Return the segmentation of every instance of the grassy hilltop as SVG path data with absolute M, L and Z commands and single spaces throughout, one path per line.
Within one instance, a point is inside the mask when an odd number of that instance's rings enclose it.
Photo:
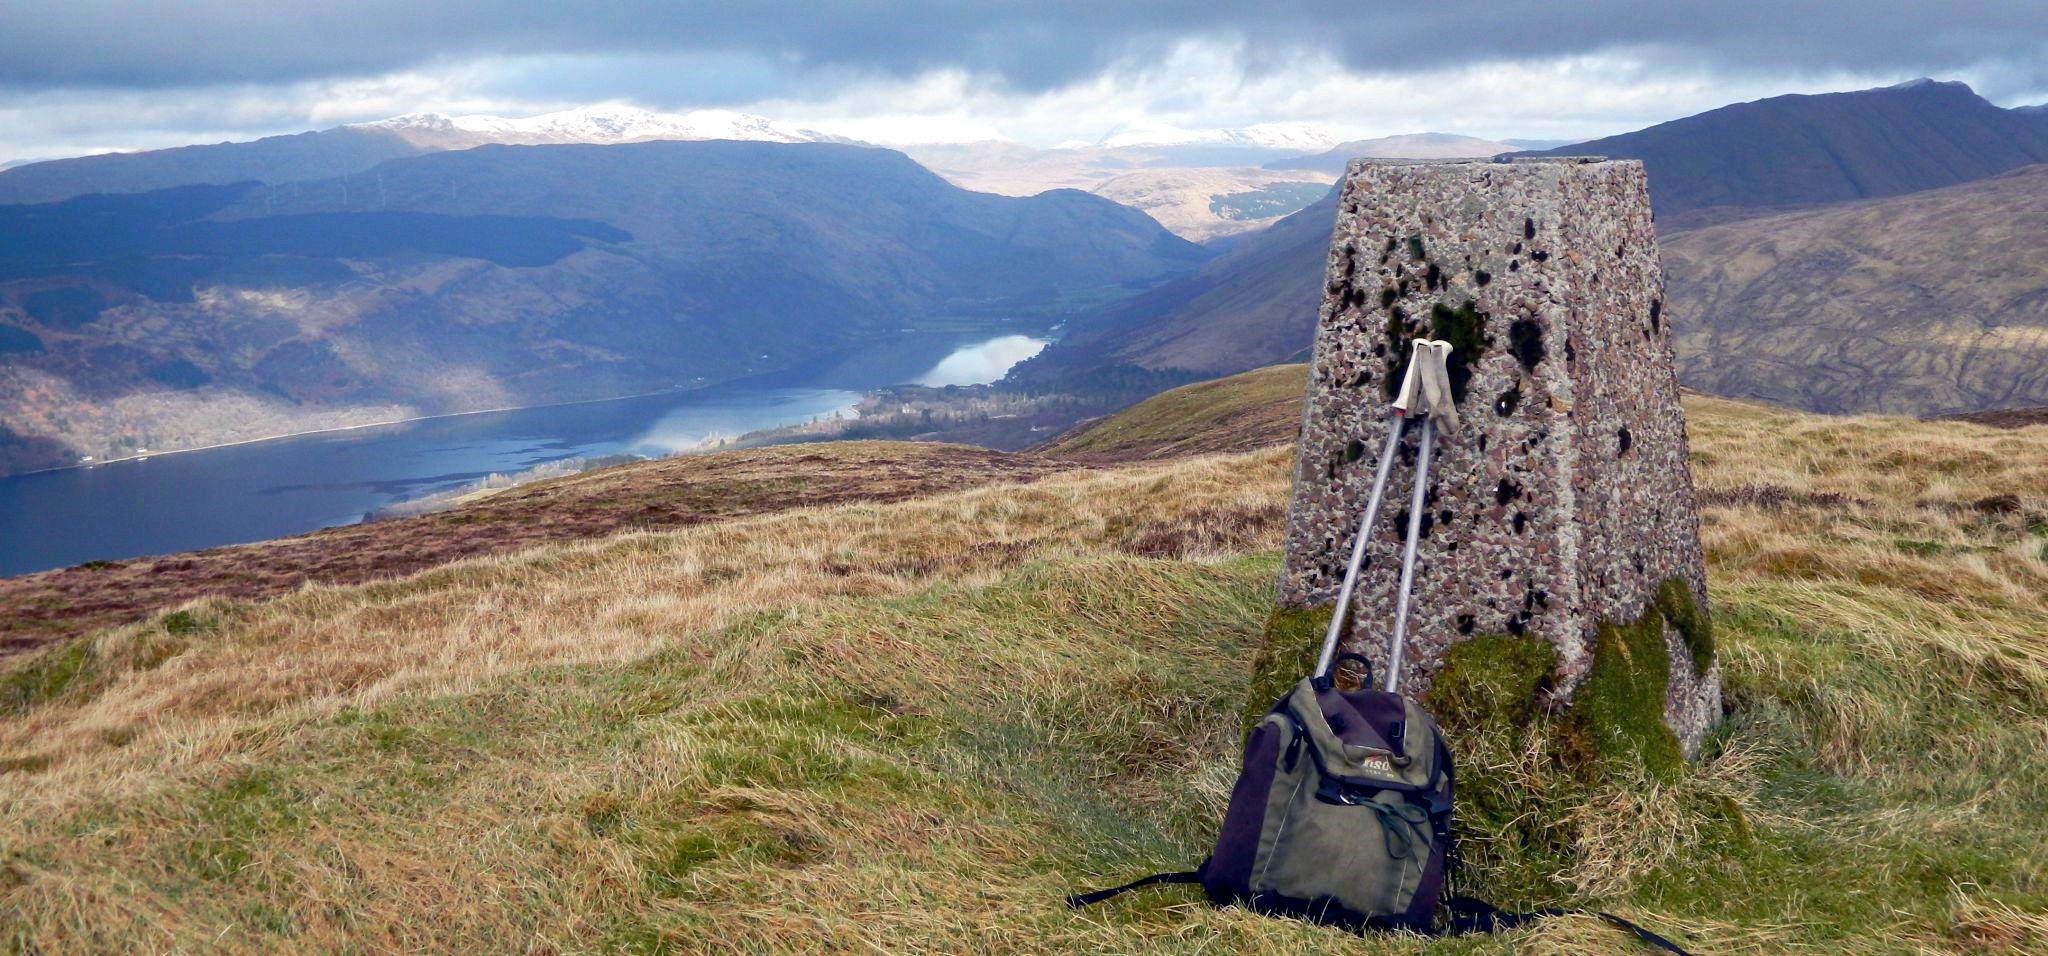
M 268 950 L 1087 952 L 1638 952 L 1631 939 L 1591 919 L 1567 918 L 1492 939 L 1358 941 L 1326 929 L 1199 906 L 1189 890 L 1165 890 L 1073 914 L 1062 895 L 1201 859 L 1235 774 L 1236 722 L 1276 573 L 1296 417 L 1269 409 L 1290 368 L 1172 393 L 1101 423 L 1013 471 L 980 460 L 978 480 L 895 500 L 745 508 L 691 522 L 467 558 L 391 580 L 315 585 L 266 599 L 204 598 L 0 664 L 0 946 L 17 952 Z M 1822 417 L 1691 396 L 1687 400 L 1729 714 L 1700 765 L 1675 782 L 1578 779 L 1556 770 L 1537 733 L 1496 726 L 1458 738 L 1462 785 L 1495 797 L 1467 820 L 1468 889 L 1505 905 L 1596 905 L 1643 919 L 1705 952 L 2026 953 L 2048 945 L 2048 584 L 2048 428 Z M 851 467 L 874 446 L 802 448 Z M 943 472 L 945 452 L 928 452 L 912 471 Z M 1214 446 L 1171 448 L 1185 434 L 1214 435 Z

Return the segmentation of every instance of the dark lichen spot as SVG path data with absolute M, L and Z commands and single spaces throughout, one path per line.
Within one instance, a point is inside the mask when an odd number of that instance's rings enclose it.
M 1472 614 L 1461 614 L 1456 617 L 1456 626 L 1459 633 L 1467 635 L 1472 634 L 1476 623 L 1476 617 Z
M 1426 251 L 1421 234 L 1417 234 L 1409 237 L 1407 241 L 1408 251 L 1413 258 L 1419 261 L 1427 260 Z
M 1661 300 L 1653 300 L 1649 313 L 1650 323 L 1653 331 L 1661 331 Z
M 1490 283 L 1492 276 L 1490 273 L 1484 270 L 1476 270 L 1473 275 L 1474 280 L 1476 285 L 1482 287 Z
M 1538 250 L 1531 253 L 1532 260 L 1541 263 L 1547 261 L 1549 254 L 1545 251 Z
M 1495 499 L 1498 505 L 1504 506 L 1511 501 L 1519 499 L 1523 495 L 1523 490 L 1519 484 L 1509 479 L 1503 478 L 1496 484 Z
M 1532 218 L 1525 218 L 1524 231 L 1524 235 L 1525 239 L 1533 239 L 1535 235 L 1535 225 Z
M 1505 391 L 1496 399 L 1495 406 L 1496 412 L 1501 416 L 1507 416 L 1513 414 L 1518 407 L 1522 398 L 1519 386 L 1514 386 Z
M 1476 309 L 1476 301 L 1468 299 L 1455 310 L 1437 302 L 1431 308 L 1432 337 L 1451 343 L 1452 351 L 1447 366 L 1454 402 L 1462 404 L 1465 399 L 1473 368 L 1492 343 L 1485 331 L 1487 315 Z
M 1393 251 L 1397 248 L 1398 240 L 1390 235 L 1386 241 L 1383 251 L 1389 253 Z
M 1385 341 L 1387 368 L 1382 383 L 1384 392 L 1388 398 L 1393 398 L 1397 393 L 1411 357 L 1411 333 L 1405 312 L 1399 306 L 1390 309 L 1386 327 Z
M 1617 438 L 1618 442 L 1618 450 L 1617 455 L 1624 455 L 1628 453 L 1632 446 L 1632 436 L 1630 430 L 1624 426 L 1618 430 Z
M 1364 455 L 1365 445 L 1361 440 L 1354 439 L 1347 444 L 1343 456 L 1344 462 L 1348 464 L 1358 461 Z
M 1380 300 L 1382 308 L 1390 306 L 1399 296 L 1399 292 L 1394 287 L 1390 286 L 1382 289 Z
M 1519 255 L 1522 250 L 1522 244 L 1519 242 L 1514 242 L 1507 251 L 1511 255 Z
M 1516 272 L 1519 268 L 1519 259 L 1511 259 L 1508 267 L 1510 272 Z
M 1527 318 L 1519 318 L 1512 323 L 1509 329 L 1511 348 L 1517 360 L 1525 371 L 1532 372 L 1546 355 L 1541 327 L 1535 322 Z
M 1454 519 L 1454 515 L 1449 509 L 1443 509 L 1438 512 L 1437 518 L 1438 524 L 1450 524 Z
M 1513 517 L 1512 522 L 1513 532 L 1518 535 L 1524 533 L 1527 523 L 1527 516 L 1526 512 L 1517 511 Z
M 1437 264 L 1431 263 L 1426 273 L 1425 284 L 1431 290 L 1440 290 L 1443 284 L 1442 271 Z

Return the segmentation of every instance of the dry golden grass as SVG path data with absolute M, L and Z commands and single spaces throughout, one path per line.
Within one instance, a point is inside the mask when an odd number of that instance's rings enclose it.
M 1232 554 L 1274 545 L 1284 513 L 1287 455 L 1277 452 L 1115 472 L 1064 475 L 1024 486 L 1004 485 L 896 504 L 804 509 L 673 532 L 634 534 L 446 565 L 404 580 L 353 587 L 312 587 L 280 600 L 252 605 L 203 600 L 184 609 L 207 631 L 174 657 L 146 669 L 125 669 L 134 647 L 163 637 L 161 624 L 118 629 L 93 639 L 88 654 L 114 662 L 110 686 L 62 698 L 0 725 L 0 755 L 47 766 L 31 778 L 4 778 L 15 796 L 91 793 L 131 778 L 172 772 L 194 759 L 238 750 L 240 730 L 280 713 L 312 714 L 372 704 L 400 693 L 430 696 L 466 692 L 497 676 L 537 665 L 628 661 L 753 611 L 813 604 L 832 599 L 904 594 L 941 580 L 962 585 L 985 583 L 1025 561 L 1111 551 L 1181 558 Z

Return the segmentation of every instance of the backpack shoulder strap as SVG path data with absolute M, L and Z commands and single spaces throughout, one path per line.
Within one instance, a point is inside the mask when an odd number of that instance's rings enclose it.
M 1571 915 L 1593 915 L 1615 926 L 1633 933 L 1646 944 L 1678 956 L 1690 956 L 1687 951 L 1660 935 L 1624 918 L 1603 912 L 1556 909 L 1544 909 L 1518 913 L 1503 912 L 1492 905 L 1471 897 L 1455 896 L 1444 899 L 1444 905 L 1454 913 L 1443 935 L 1459 935 L 1478 932 L 1486 933 L 1515 928 L 1541 918 Z
M 1098 903 L 1128 891 L 1156 884 L 1196 884 L 1202 881 L 1202 870 L 1157 873 L 1116 887 L 1068 896 L 1065 903 L 1071 908 L 1078 908 Z

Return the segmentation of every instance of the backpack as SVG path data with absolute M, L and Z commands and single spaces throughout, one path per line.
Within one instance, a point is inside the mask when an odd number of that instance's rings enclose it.
M 1437 722 L 1414 701 L 1397 691 L 1423 499 L 1436 425 L 1456 428 L 1444 371 L 1449 343 L 1417 341 L 1315 672 L 1279 699 L 1251 730 L 1213 852 L 1196 870 L 1154 874 L 1118 887 L 1068 897 L 1069 907 L 1084 907 L 1140 887 L 1158 884 L 1200 884 L 1210 902 L 1352 930 L 1403 930 L 1432 936 L 1490 932 L 1573 911 L 1550 909 L 1508 914 L 1476 899 L 1443 895 L 1458 860 L 1453 825 L 1454 774 L 1450 752 Z M 1377 515 L 1407 415 L 1424 407 L 1415 484 L 1384 688 L 1371 690 L 1371 662 L 1360 654 L 1335 654 L 1363 558 L 1366 538 Z M 1663 937 L 1615 915 L 1593 913 L 1660 949 L 1685 956 L 1685 951 Z M 1354 660 L 1366 669 L 1359 690 L 1338 690 L 1332 676 L 1334 664 Z M 1452 915 L 1441 928 L 1436 917 L 1440 902 Z

